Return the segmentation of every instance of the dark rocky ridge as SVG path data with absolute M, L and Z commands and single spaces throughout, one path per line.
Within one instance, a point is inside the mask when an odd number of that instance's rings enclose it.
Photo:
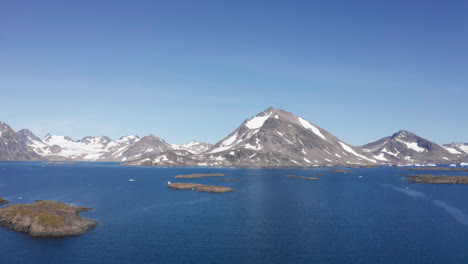
M 54 201 L 42 200 L 44 201 L 37 201 L 32 204 L 12 204 L 0 209 L 0 225 L 13 230 L 26 233 L 29 235 L 39 237 L 56 237 L 78 235 L 83 234 L 98 224 L 98 222 L 93 220 L 80 217 L 78 212 L 85 212 L 90 210 L 91 208 L 70 205 Z
M 39 155 L 27 146 L 21 139 L 19 135 L 6 124 L 0 121 L 0 160 L 9 161 L 40 161 L 46 159 Z

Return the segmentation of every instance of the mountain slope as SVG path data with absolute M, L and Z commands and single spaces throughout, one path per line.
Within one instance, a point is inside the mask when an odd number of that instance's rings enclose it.
M 443 146 L 444 148 L 451 153 L 457 155 L 467 155 L 468 153 L 468 143 L 463 143 L 453 142 L 455 143 L 445 144 Z
M 270 108 L 247 120 L 246 120 L 228 136 L 200 155 L 191 155 L 190 160 L 201 165 L 215 166 L 262 167 L 297 166 L 343 165 L 352 164 L 366 165 L 377 163 L 374 159 L 370 158 L 359 149 L 349 145 L 340 140 L 327 131 L 300 117 L 279 109 Z M 161 156 L 156 155 L 149 159 L 153 160 L 153 164 L 159 166 Z M 148 164 L 148 156 L 144 161 Z M 164 160 L 166 164 L 171 161 Z M 138 161 L 132 163 L 138 164 Z
M 371 155 L 376 159 L 384 163 L 399 164 L 414 164 L 447 163 L 458 161 L 458 157 L 452 154 L 444 148 L 435 143 L 414 134 L 406 130 L 402 130 L 389 137 L 386 137 L 371 143 L 361 146 L 363 151 Z
M 25 144 L 22 140 L 23 135 L 19 135 L 8 125 L 6 123 L 0 122 L 0 160 L 15 161 L 29 161 L 46 160 L 36 153 Z

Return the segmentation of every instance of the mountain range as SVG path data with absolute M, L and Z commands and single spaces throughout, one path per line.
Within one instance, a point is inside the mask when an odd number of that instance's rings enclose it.
M 61 160 L 84 161 L 116 161 L 126 165 L 163 166 L 212 166 L 253 167 L 296 167 L 365 165 L 408 164 L 448 164 L 468 161 L 468 143 L 450 143 L 442 146 L 402 129 L 396 133 L 360 147 L 353 146 L 341 140 L 326 130 L 301 117 L 280 109 L 269 108 L 245 121 L 236 129 L 215 145 L 193 141 L 183 145 L 171 144 L 153 135 L 141 137 L 130 135 L 113 140 L 105 136 L 88 136 L 76 141 L 69 137 L 49 134 L 41 140 L 26 128 L 16 132 L 4 123 L 0 123 L 0 160 Z

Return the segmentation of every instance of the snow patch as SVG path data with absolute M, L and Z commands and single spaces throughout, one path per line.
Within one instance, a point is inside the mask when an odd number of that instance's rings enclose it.
M 298 117 L 299 121 L 304 128 L 309 129 L 315 134 L 325 140 L 326 140 L 325 136 L 321 133 L 319 129 L 306 120 L 300 117 Z
M 376 163 L 376 161 L 372 159 L 370 159 L 366 157 L 355 152 L 352 148 L 340 141 L 339 142 L 343 148 L 343 149 L 352 154 L 358 157 L 365 159 L 374 163 Z
M 389 161 L 384 157 L 384 153 L 380 153 L 379 155 L 374 155 L 374 158 L 382 161 Z
M 407 147 L 408 148 L 418 152 L 423 152 L 426 150 L 423 148 L 419 147 L 417 143 L 415 142 L 408 142 L 398 139 L 396 140 L 406 145 Z
M 443 147 L 452 154 L 463 154 L 454 148 L 448 147 L 447 147 Z
M 246 122 L 246 126 L 250 129 L 257 129 L 263 126 L 264 122 L 271 116 L 271 113 L 268 114 L 264 116 L 257 116 Z

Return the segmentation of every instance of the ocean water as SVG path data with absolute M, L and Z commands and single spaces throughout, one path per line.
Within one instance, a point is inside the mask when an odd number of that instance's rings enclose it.
M 330 168 L 304 169 L 169 168 L 141 167 L 127 167 L 112 163 L 93 163 L 73 165 L 47 165 L 37 162 L 0 162 L 0 195 L 14 203 L 29 203 L 39 199 L 48 199 L 95 208 L 81 216 L 98 220 L 101 224 L 82 236 L 59 238 L 35 238 L 0 227 L 0 263 L 237 263 L 468 263 L 468 185 L 409 184 L 399 175 L 419 172 L 400 171 L 396 168 L 348 169 L 348 174 L 332 173 Z M 231 193 L 218 194 L 168 189 L 167 182 L 193 182 L 229 186 L 237 191 Z M 243 178 L 235 182 L 221 182 L 219 178 L 173 179 L 176 174 L 197 173 L 225 172 L 228 178 Z M 326 173 L 318 181 L 281 177 L 286 174 L 313 177 L 318 173 Z M 430 172 L 436 174 L 464 175 L 456 172 Z

